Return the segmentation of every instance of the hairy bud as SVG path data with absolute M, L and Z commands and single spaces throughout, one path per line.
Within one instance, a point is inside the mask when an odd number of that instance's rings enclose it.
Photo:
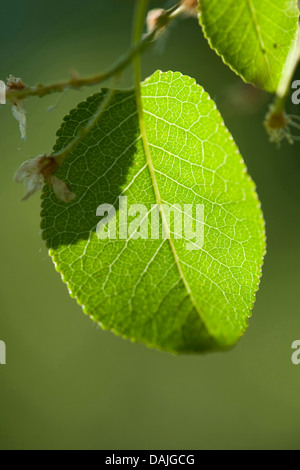
M 152 33 L 155 29 L 160 28 L 165 29 L 166 24 L 165 23 L 165 10 L 163 9 L 153 9 L 148 12 L 147 19 L 147 28 L 149 33 Z
M 26 141 L 26 112 L 23 100 L 14 100 L 12 103 L 12 112 L 14 117 L 19 123 L 20 131 L 22 139 Z M 12 75 L 10 75 L 7 81 L 6 86 L 7 90 L 21 90 L 27 87 L 21 78 L 17 78 Z
M 41 189 L 44 182 L 46 182 L 53 187 L 53 191 L 59 199 L 65 202 L 70 202 L 76 197 L 74 193 L 71 193 L 69 189 L 65 183 L 57 178 L 53 174 L 59 166 L 54 157 L 49 157 L 44 154 L 33 159 L 24 162 L 15 174 L 15 182 L 19 183 L 24 182 L 25 184 L 26 192 L 22 200 L 26 200 L 37 191 Z
M 186 13 L 190 14 L 190 15 L 194 16 L 198 14 L 197 10 L 198 4 L 198 0 L 182 0 L 181 3 L 181 4 L 185 9 Z

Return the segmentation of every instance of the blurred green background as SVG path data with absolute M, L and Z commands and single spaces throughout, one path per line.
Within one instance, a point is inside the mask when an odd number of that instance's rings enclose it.
M 292 342 L 300 338 L 299 315 L 300 248 L 299 244 L 300 162 L 300 144 L 283 144 L 280 150 L 268 142 L 262 123 L 270 98 L 246 87 L 209 48 L 196 21 L 187 18 L 171 28 L 167 38 L 144 57 L 143 72 L 145 78 L 157 69 L 178 70 L 197 79 L 214 98 L 239 146 L 251 174 L 257 185 L 267 224 L 268 248 L 261 286 L 247 333 L 233 351 L 200 356 L 175 357 L 127 342 L 101 329 L 85 316 L 70 296 L 55 270 L 40 237 L 39 194 L 24 204 L 20 202 L 24 189 L 12 182 L 13 174 L 23 160 L 50 151 L 55 141 L 55 134 L 65 114 L 81 100 L 96 91 L 97 87 L 28 101 L 28 141 L 21 142 L 17 123 L 13 118 L 9 106 L 0 106 L 0 197 L 1 229 L 0 338 L 7 344 L 7 366 L 0 366 L 0 449 L 260 449 L 300 449 L 300 367 L 291 363 Z M 22 77 L 27 84 L 49 83 L 66 78 L 73 68 L 84 75 L 103 70 L 130 45 L 133 4 L 131 0 L 109 0 L 63 1 L 16 0 L 1 5 L 0 50 L 0 80 L 11 74 Z M 132 85 L 131 70 L 122 75 L 120 86 Z M 296 106 L 290 106 L 292 113 L 299 113 Z M 54 104 L 53 112 L 46 111 Z

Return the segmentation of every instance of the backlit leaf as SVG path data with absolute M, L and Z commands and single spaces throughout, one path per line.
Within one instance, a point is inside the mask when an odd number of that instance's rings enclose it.
M 199 0 L 200 23 L 210 44 L 229 66 L 246 81 L 273 93 L 277 92 L 278 88 L 288 73 L 294 57 L 298 27 L 298 18 L 299 14 L 297 0 Z
M 78 197 L 66 205 L 46 186 L 44 190 L 42 206 L 42 228 L 50 253 L 70 292 L 83 307 L 84 311 L 103 327 L 132 340 L 142 342 L 151 347 L 173 352 L 198 352 L 217 349 L 225 349 L 235 344 L 246 328 L 260 278 L 265 244 L 263 219 L 255 189 L 236 146 L 212 100 L 194 80 L 179 73 L 156 73 L 142 84 L 144 115 L 147 134 L 147 149 L 142 141 L 134 91 L 116 91 L 112 100 L 97 125 L 72 152 L 56 174 Z M 127 226 L 118 221 L 120 197 L 127 197 L 128 210 L 134 204 L 146 205 L 149 231 L 155 205 L 164 203 L 166 208 L 176 204 L 178 213 L 187 205 L 204 207 L 204 243 L 198 240 L 198 249 L 187 249 L 190 243 L 185 234 L 179 239 L 170 221 L 170 239 L 161 236 L 157 239 L 135 239 L 135 231 L 129 239 L 120 239 L 120 233 Z M 59 151 L 72 141 L 80 129 L 93 115 L 108 92 L 104 90 L 82 103 L 67 116 L 58 134 L 58 140 L 54 150 Z M 101 218 L 95 214 L 101 204 L 110 204 L 116 207 L 117 222 L 117 239 L 100 240 L 95 232 Z M 136 218 L 128 216 L 128 223 Z

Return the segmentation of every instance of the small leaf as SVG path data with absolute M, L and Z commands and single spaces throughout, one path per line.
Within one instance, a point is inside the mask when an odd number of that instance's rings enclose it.
M 194 80 L 179 73 L 156 73 L 142 84 L 143 102 L 147 141 L 142 141 L 134 93 L 130 91 L 117 91 L 98 123 L 76 148 L 58 171 L 57 176 L 65 181 L 77 197 L 67 205 L 57 199 L 50 188 L 45 185 L 42 206 L 42 233 L 57 268 L 71 293 L 89 316 L 103 327 L 134 341 L 139 341 L 156 348 L 173 352 L 198 352 L 217 349 L 225 349 L 235 344 L 246 328 L 260 278 L 262 261 L 265 249 L 264 223 L 255 189 L 236 146 L 212 100 Z M 193 246 L 189 236 L 178 237 L 174 226 L 166 217 L 168 207 L 176 205 L 179 214 L 185 203 L 194 210 L 197 205 L 204 208 L 204 239 L 196 240 L 199 246 Z M 104 90 L 82 103 L 67 116 L 59 132 L 55 153 L 68 145 L 99 107 L 108 91 Z M 144 239 L 141 227 L 150 229 L 150 219 L 162 223 L 164 216 L 165 229 L 170 231 L 170 239 L 161 237 Z M 140 211 L 139 218 L 127 215 L 132 236 L 124 235 L 128 225 L 123 221 L 125 201 L 129 211 L 135 203 Z M 116 239 L 98 239 L 99 229 L 108 220 L 109 234 Z M 156 204 L 165 203 L 161 218 L 155 219 Z M 97 208 L 104 204 L 111 208 L 107 217 L 100 219 L 106 212 Z M 189 219 L 201 223 L 201 215 L 190 212 Z M 142 209 L 142 203 L 146 208 L 146 215 Z M 137 219 L 143 223 L 137 227 Z
M 298 30 L 298 22 L 299 12 L 296 0 L 199 0 L 200 23 L 211 47 L 222 57 L 224 62 L 229 66 L 246 81 L 271 93 L 276 93 L 280 84 L 288 73 L 293 60 L 296 49 L 296 42 Z

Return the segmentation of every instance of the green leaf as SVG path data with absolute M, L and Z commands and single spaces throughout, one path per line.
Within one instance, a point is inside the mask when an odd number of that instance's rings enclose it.
M 144 114 L 147 133 L 148 164 L 138 121 L 135 97 L 133 91 L 116 91 L 110 104 L 96 126 L 73 151 L 57 173 L 58 177 L 66 182 L 77 198 L 68 205 L 58 200 L 51 189 L 44 187 L 42 207 L 42 223 L 43 235 L 58 270 L 67 284 L 71 294 L 91 317 L 103 327 L 134 341 L 139 341 L 158 349 L 174 352 L 198 352 L 217 349 L 225 349 L 233 345 L 245 330 L 258 286 L 265 247 L 263 219 L 255 189 L 236 146 L 212 100 L 194 80 L 179 73 L 156 73 L 142 84 Z M 178 204 L 177 216 L 186 203 L 192 205 L 194 219 L 197 204 L 204 209 L 204 244 L 198 243 L 197 249 L 190 250 L 185 231 L 182 238 L 176 238 L 174 223 L 164 220 L 170 229 L 171 238 L 147 239 L 134 239 L 137 234 L 126 240 L 120 238 L 120 230 L 127 226 L 118 222 L 116 239 L 99 240 L 95 229 L 101 219 L 95 215 L 99 204 L 113 204 L 119 219 L 119 196 L 127 197 L 128 208 L 135 204 L 144 204 L 149 212 L 158 203 L 166 203 L 161 219 L 167 215 L 167 207 Z M 58 140 L 54 150 L 58 151 L 68 145 L 97 109 L 108 91 L 104 90 L 82 103 L 66 117 L 58 135 Z M 149 215 L 149 223 L 154 220 L 154 210 Z M 128 216 L 128 223 L 136 219 Z
M 211 47 L 222 57 L 223 61 L 246 81 L 271 93 L 276 93 L 280 84 L 288 73 L 293 60 L 296 49 L 296 43 L 298 28 L 298 20 L 299 12 L 296 0 L 199 0 L 200 23 Z

